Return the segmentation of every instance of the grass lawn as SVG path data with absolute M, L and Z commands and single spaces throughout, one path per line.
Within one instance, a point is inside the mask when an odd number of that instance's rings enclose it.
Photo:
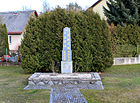
M 103 84 L 105 89 L 103 90 L 81 90 L 81 91 L 85 97 L 88 101 L 90 103 L 140 103 L 140 66 L 139 64 L 137 65 L 129 65 L 117 66 L 113 66 L 106 71 L 106 72 L 101 74 Z
M 21 67 L 0 67 L 0 103 L 49 103 L 49 100 L 50 90 L 26 90 L 22 89 L 27 85 L 27 78 L 31 75 L 24 74 L 23 69 L 22 71 Z
M 106 71 L 106 72 L 101 74 L 103 84 L 105 89 L 103 90 L 81 90 L 81 91 L 89 103 L 140 103 L 140 65 L 125 65 L 123 66 L 113 66 Z M 49 103 L 50 90 L 26 90 L 22 89 L 27 85 L 27 78 L 31 75 L 24 74 L 23 69 L 22 71 L 21 67 L 0 67 L 0 103 Z

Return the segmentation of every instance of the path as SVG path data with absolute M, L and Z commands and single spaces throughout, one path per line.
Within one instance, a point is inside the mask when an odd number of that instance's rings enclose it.
M 101 81 L 99 81 L 95 83 L 93 84 L 95 85 L 86 83 L 82 84 L 78 84 L 74 85 L 72 84 L 62 85 L 58 85 L 51 88 L 50 101 L 50 103 L 88 103 L 86 99 L 84 97 L 80 91 L 80 89 L 104 89 Z
M 73 89 L 71 88 L 67 89 L 62 87 L 63 88 L 52 88 L 51 90 L 50 99 L 50 103 L 89 103 L 87 101 L 83 96 L 78 88 Z

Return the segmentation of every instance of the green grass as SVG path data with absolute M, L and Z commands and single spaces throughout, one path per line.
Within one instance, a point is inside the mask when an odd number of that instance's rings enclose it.
M 103 90 L 81 90 L 81 91 L 85 97 L 88 101 L 90 103 L 140 103 L 140 66 L 139 64 L 137 65 L 129 65 L 117 66 L 113 66 L 106 71 L 106 72 L 101 74 L 103 84 L 105 89 Z
M 89 103 L 140 103 L 140 65 L 124 65 L 122 66 L 113 66 L 106 71 L 106 72 L 101 74 L 103 84 L 105 89 L 103 90 L 81 90 L 81 91 Z M 23 69 L 22 71 L 21 67 L 0 67 L 0 103 L 49 103 L 49 100 L 50 90 L 26 90 L 22 89 L 27 85 L 27 78 L 31 75 L 27 74 L 24 74 Z
M 50 90 L 24 90 L 24 88 L 27 84 L 27 78 L 31 75 L 24 74 L 23 69 L 22 71 L 21 67 L 0 67 L 0 103 L 49 103 Z

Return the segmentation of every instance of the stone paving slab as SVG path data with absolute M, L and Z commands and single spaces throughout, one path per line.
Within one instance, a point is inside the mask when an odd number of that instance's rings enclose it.
M 87 101 L 83 96 L 78 88 L 69 89 L 63 88 L 52 88 L 51 90 L 50 99 L 50 103 L 89 103 Z

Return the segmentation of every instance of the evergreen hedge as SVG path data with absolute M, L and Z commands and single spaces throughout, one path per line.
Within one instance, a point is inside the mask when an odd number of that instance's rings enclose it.
M 114 57 L 131 57 L 138 56 L 138 53 L 137 48 L 140 44 L 140 27 L 138 25 L 134 25 L 130 24 L 132 25 L 124 25 L 126 26 L 116 25 L 118 26 L 111 25 L 110 31 L 111 29 L 111 36 L 113 52 Z
M 45 72 L 49 72 L 51 71 L 56 72 L 60 72 L 61 66 L 62 55 L 63 33 L 63 28 L 68 27 L 71 29 L 72 46 L 72 50 L 73 68 L 74 72 L 92 72 L 97 71 L 95 72 L 104 71 L 108 66 L 109 68 L 112 64 L 113 59 L 112 57 L 112 53 L 109 30 L 105 20 L 101 20 L 98 14 L 96 14 L 92 11 L 82 11 L 78 12 L 72 11 L 67 11 L 64 9 L 58 8 L 53 11 L 44 13 L 36 19 L 35 18 L 31 18 L 28 25 L 27 24 L 25 35 L 24 33 L 24 38 L 22 42 L 20 51 L 22 56 L 22 66 L 25 71 L 25 72 L 29 73 L 38 72 L 36 71 Z
M 0 24 L 0 57 L 6 54 L 6 47 L 7 49 L 8 50 L 9 50 L 8 37 L 7 29 L 5 24 Z

